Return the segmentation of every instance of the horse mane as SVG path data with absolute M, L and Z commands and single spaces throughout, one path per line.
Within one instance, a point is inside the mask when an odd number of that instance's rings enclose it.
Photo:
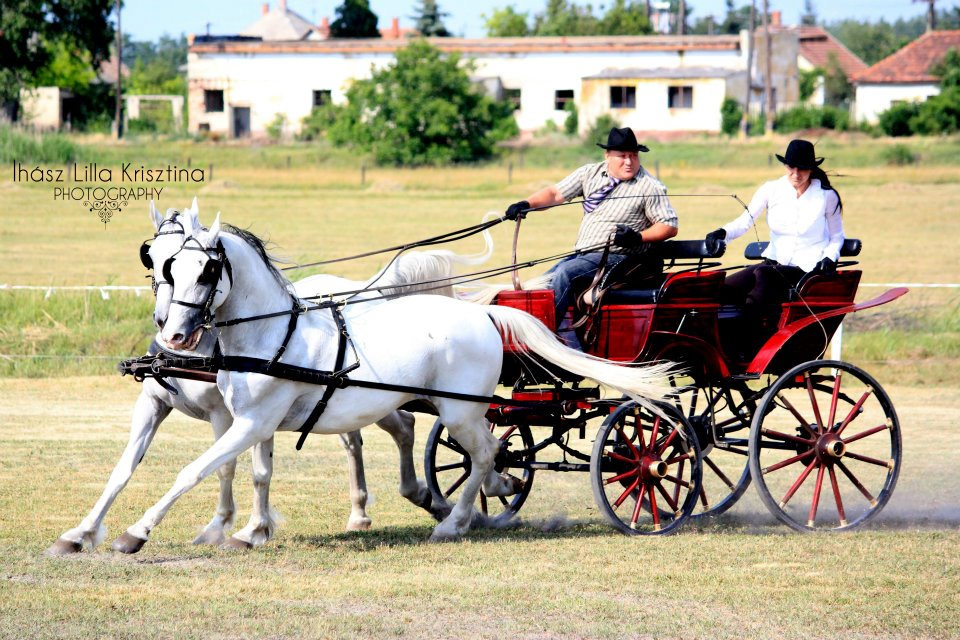
M 268 251 L 266 247 L 266 242 L 247 229 L 243 229 L 227 223 L 222 223 L 221 227 L 223 231 L 229 233 L 238 237 L 255 250 L 273 277 L 282 287 L 286 288 L 290 286 L 290 282 L 274 264 L 275 259 Z

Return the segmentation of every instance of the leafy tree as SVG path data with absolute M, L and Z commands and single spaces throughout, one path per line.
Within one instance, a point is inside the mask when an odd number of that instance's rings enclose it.
M 873 23 L 849 19 L 827 25 L 826 29 L 867 64 L 871 65 L 895 52 L 909 42 L 915 39 L 924 32 L 925 27 L 923 18 L 919 17 L 911 21 L 897 20 L 893 25 L 883 20 Z
M 946 89 L 952 87 L 960 87 L 960 51 L 954 48 L 949 50 L 941 61 L 931 67 L 930 73 L 939 79 L 938 84 L 941 89 Z
M 572 36 L 595 35 L 599 30 L 599 20 L 594 16 L 590 5 L 581 6 L 575 3 L 564 0 L 548 0 L 545 12 L 535 15 L 533 33 L 539 36 Z
M 330 33 L 333 38 L 377 38 L 381 37 L 378 27 L 378 16 L 369 8 L 369 0 L 344 0 L 344 2 L 336 8 L 336 19 L 330 24 Z
M 800 24 L 810 26 L 817 25 L 818 19 L 814 5 L 813 0 L 805 0 L 804 7 L 804 11 L 800 18 Z
M 614 2 L 600 20 L 597 31 L 597 35 L 636 35 L 652 33 L 652 29 L 646 13 L 645 2 L 628 0 L 614 0 Z
M 527 23 L 528 17 L 528 13 L 518 13 L 511 5 L 501 9 L 495 9 L 489 17 L 483 16 L 488 37 L 524 37 L 532 34 Z
M 826 104 L 834 106 L 847 106 L 854 95 L 854 90 L 839 62 L 838 58 L 834 52 L 829 52 L 827 59 L 826 68 L 823 75 L 824 81 L 824 99 Z
M 960 130 L 960 87 L 955 86 L 944 89 L 940 94 L 930 97 L 918 106 L 917 113 L 910 118 L 909 126 L 912 133 L 923 135 L 951 134 Z
M 64 41 L 60 40 L 50 45 L 51 57 L 46 65 L 37 71 L 33 79 L 36 86 L 56 86 L 75 93 L 83 92 L 96 77 L 90 62 L 90 52 L 70 50 Z
M 815 91 L 820 78 L 824 75 L 824 69 L 820 67 L 815 67 L 808 70 L 799 70 L 799 76 L 798 80 L 799 88 L 799 94 L 801 102 L 806 102 L 812 96 Z
M 347 91 L 347 103 L 338 107 L 326 135 L 336 145 L 353 146 L 372 153 L 378 163 L 398 165 L 418 165 L 473 161 L 490 157 L 499 141 L 517 134 L 512 104 L 493 100 L 470 82 L 468 73 L 474 70 L 472 63 L 461 66 L 458 54 L 445 55 L 425 41 L 417 40 L 398 50 L 393 65 L 373 71 L 371 78 L 354 82 Z
M 96 64 L 108 57 L 114 31 L 109 19 L 114 4 L 113 0 L 5 0 L 0 7 L 0 96 L 0 102 L 16 100 L 21 86 L 36 86 L 37 74 L 57 56 L 61 42 L 67 53 L 82 58 L 89 56 L 89 63 Z
M 726 0 L 726 14 L 724 20 L 720 24 L 717 30 L 718 33 L 732 34 L 733 35 L 739 34 L 741 30 L 749 29 L 750 19 L 750 5 L 748 4 L 736 9 L 734 7 L 734 0 Z
M 416 8 L 417 15 L 413 17 L 415 23 L 415 27 L 420 34 L 426 37 L 449 37 L 452 35 L 443 24 L 442 19 L 451 15 L 440 10 L 436 0 L 421 0 L 420 6 Z
M 153 93 L 187 95 L 186 79 L 180 68 L 187 63 L 187 44 L 185 36 L 174 38 L 163 34 L 156 43 L 146 42 L 127 42 L 124 46 L 125 53 L 124 58 L 131 67 L 131 74 L 127 85 L 131 93 Z

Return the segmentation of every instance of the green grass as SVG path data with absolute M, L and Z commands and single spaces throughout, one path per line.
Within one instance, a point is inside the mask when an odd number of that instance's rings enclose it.
M 375 527 L 367 533 L 342 533 L 348 510 L 343 455 L 336 438 L 311 436 L 302 452 L 294 452 L 294 434 L 278 434 L 271 499 L 286 520 L 273 542 L 241 555 L 188 543 L 213 512 L 217 482 L 210 477 L 176 504 L 140 554 L 130 557 L 109 552 L 109 541 L 135 521 L 171 484 L 180 468 L 210 444 L 209 426 L 176 414 L 163 424 L 148 455 L 105 519 L 111 534 L 101 549 L 73 558 L 46 558 L 41 552 L 91 508 L 125 442 L 130 409 L 139 386 L 129 379 L 94 377 L 51 380 L 0 380 L 0 513 L 0 638 L 208 638 L 212 637 L 363 638 L 948 638 L 960 635 L 960 543 L 957 477 L 944 470 L 960 453 L 956 428 L 960 399 L 956 387 L 887 388 L 897 406 L 904 436 L 903 466 L 898 489 L 877 522 L 866 530 L 840 535 L 801 535 L 781 526 L 761 507 L 752 489 L 725 518 L 663 538 L 629 538 L 613 532 L 598 515 L 585 474 L 538 473 L 516 529 L 473 530 L 461 543 L 427 544 L 433 521 L 396 495 L 396 452 L 387 435 L 376 429 L 364 431 L 367 480 L 375 498 L 370 508 Z M 249 456 L 240 459 L 236 484 L 241 526 L 249 510 Z M 419 416 L 417 450 L 421 449 L 433 419 Z

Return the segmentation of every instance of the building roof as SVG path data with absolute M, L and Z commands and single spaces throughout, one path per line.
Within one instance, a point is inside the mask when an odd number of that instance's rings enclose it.
M 108 60 L 102 60 L 96 71 L 96 76 L 95 83 L 111 84 L 115 84 L 117 80 L 117 58 L 113 53 Z M 121 70 L 122 78 L 126 79 L 131 75 L 128 67 L 125 63 L 121 63 Z
M 240 32 L 240 35 L 259 37 L 265 41 L 299 41 L 307 37 L 315 30 L 315 26 L 302 16 L 287 8 L 285 1 L 281 1 L 277 7 L 271 10 L 264 11 L 258 20 Z M 264 9 L 268 9 L 265 4 Z
M 848 78 L 867 69 L 867 65 L 857 56 L 826 30 L 818 26 L 797 26 L 799 42 L 799 54 L 816 67 L 826 68 L 831 54 L 835 55 L 843 72 Z
M 739 51 L 740 37 L 727 35 L 701 36 L 654 36 L 605 36 L 494 38 L 425 38 L 429 43 L 443 51 L 470 54 L 496 54 L 598 52 L 681 51 L 714 50 Z M 285 41 L 251 41 L 241 42 L 211 38 L 197 39 L 189 50 L 193 53 L 301 53 L 305 52 L 338 54 L 391 53 L 407 44 L 405 39 L 340 39 Z
M 653 69 L 637 68 L 607 68 L 596 74 L 584 77 L 583 79 L 687 79 L 724 78 L 744 72 L 736 70 L 713 67 L 685 67 L 683 68 L 657 68 Z
M 853 77 L 852 80 L 857 84 L 929 84 L 936 83 L 938 79 L 930 73 L 930 68 L 940 61 L 951 48 L 960 49 L 960 29 L 950 31 L 934 31 L 926 33 L 886 58 Z

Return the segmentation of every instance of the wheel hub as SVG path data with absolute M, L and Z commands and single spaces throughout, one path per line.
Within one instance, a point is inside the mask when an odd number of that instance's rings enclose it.
M 824 462 L 835 462 L 842 458 L 846 452 L 846 446 L 839 436 L 833 433 L 828 433 L 819 437 L 816 444 L 816 452 L 818 459 Z
M 640 463 L 641 477 L 644 481 L 655 481 L 666 476 L 668 471 L 668 467 L 667 463 L 652 456 L 644 456 Z

